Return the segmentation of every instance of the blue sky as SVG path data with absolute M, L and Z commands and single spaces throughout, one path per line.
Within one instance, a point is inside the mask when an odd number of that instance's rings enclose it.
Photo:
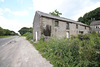
M 32 25 L 34 17 L 35 11 L 39 10 L 40 11 L 47 13 L 54 11 L 56 9 L 62 13 L 62 17 L 64 17 L 74 20 L 78 21 L 77 20 L 79 17 L 84 15 L 85 13 L 90 11 L 98 7 L 100 7 L 100 0 L 0 0 L 0 26 L 3 28 L 13 30 L 16 32 L 18 32 L 19 29 L 23 27 L 32 27 Z

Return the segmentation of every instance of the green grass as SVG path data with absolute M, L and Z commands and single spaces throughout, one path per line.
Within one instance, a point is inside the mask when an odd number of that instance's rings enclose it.
M 12 36 L 0 36 L 0 38 L 10 37 Z
M 35 47 L 41 54 L 43 57 L 50 61 L 50 63 L 52 63 L 54 67 L 100 67 L 100 34 L 90 34 L 86 35 L 78 35 L 77 37 L 69 39 L 64 38 L 60 39 L 56 38 L 52 38 L 46 41 L 43 41 L 43 37 L 38 43 L 33 43 L 33 41 L 30 41 L 30 38 L 28 39 Z

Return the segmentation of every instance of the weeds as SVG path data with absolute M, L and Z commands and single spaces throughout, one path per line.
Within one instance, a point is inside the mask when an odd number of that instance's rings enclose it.
M 39 50 L 39 51 L 43 57 L 44 57 L 52 63 L 54 67 L 100 67 L 100 35 L 98 34 L 88 34 L 86 35 L 79 35 L 76 37 L 69 39 L 64 38 L 60 39 L 56 38 L 51 38 L 48 40 L 47 41 L 41 40 L 37 43 L 34 43 L 31 41 L 33 43 L 37 50 Z M 43 38 L 44 37 L 40 38 L 43 39 Z

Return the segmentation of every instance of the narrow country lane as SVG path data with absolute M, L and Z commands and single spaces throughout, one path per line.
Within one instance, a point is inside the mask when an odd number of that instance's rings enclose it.
M 50 62 L 48 61 L 40 55 L 38 51 L 32 46 L 33 45 L 29 43 L 25 38 L 26 37 L 18 37 L 11 40 L 11 41 L 5 44 L 5 46 L 0 47 L 0 67 L 52 67 L 52 64 L 48 63 Z
M 0 38 L 0 46 L 5 46 L 3 45 L 9 42 L 9 41 L 13 39 L 19 37 L 17 36 L 12 36 L 12 37 Z

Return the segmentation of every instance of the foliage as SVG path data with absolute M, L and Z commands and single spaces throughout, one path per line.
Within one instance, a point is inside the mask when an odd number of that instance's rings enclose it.
M 5 34 L 4 29 L 0 27 L 0 36 L 3 36 Z
M 58 11 L 57 12 L 57 8 L 55 11 L 49 13 L 52 15 L 61 17 L 59 16 L 63 14 Z
M 32 40 L 33 39 L 32 35 L 33 37 L 32 33 L 28 32 L 22 35 L 27 37 L 25 38 L 28 40 Z
M 100 63 L 100 35 L 98 34 L 88 34 L 86 35 L 79 35 L 76 37 L 70 39 L 62 38 L 60 39 L 56 38 L 52 38 L 43 42 L 43 41 L 40 40 L 38 43 L 33 43 L 37 50 L 39 50 L 39 51 L 42 55 L 44 57 L 51 62 L 54 66 L 55 67 L 99 67 L 100 65 L 99 61 Z
M 19 35 L 13 31 L 12 31 L 8 29 L 4 29 L 0 27 L 0 36 L 4 36 L 13 35 Z
M 78 21 L 79 21 L 88 25 L 90 25 L 91 22 L 96 20 L 100 20 L 100 7 L 96 8 L 96 9 L 89 12 L 85 14 L 84 15 L 83 17 L 79 17 Z
M 22 27 L 24 28 L 21 28 L 18 32 L 22 35 L 28 32 L 32 33 L 32 27 L 28 28 L 26 27 Z

